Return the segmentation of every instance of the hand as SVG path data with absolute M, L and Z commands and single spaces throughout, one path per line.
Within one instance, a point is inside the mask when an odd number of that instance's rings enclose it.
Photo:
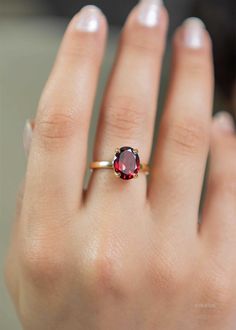
M 83 194 L 83 184 L 86 167 L 88 130 L 105 43 L 107 26 L 103 14 L 94 7 L 87 7 L 74 17 L 67 30 L 52 73 L 41 98 L 35 124 L 20 215 L 14 229 L 6 273 L 8 286 L 24 328 L 32 330 L 52 329 L 155 330 L 235 330 L 236 294 L 235 276 L 236 266 L 236 187 L 236 140 L 231 119 L 224 113 L 212 120 L 213 79 L 211 41 L 202 23 L 196 19 L 187 20 L 176 32 L 173 43 L 173 57 L 170 84 L 149 181 L 142 172 L 136 180 L 124 181 L 115 177 L 111 170 L 97 170 L 93 172 L 87 191 Z M 138 148 L 142 163 L 148 163 L 152 146 L 154 122 L 168 19 L 167 13 L 158 0 L 141 2 L 131 13 L 124 27 L 116 60 L 103 101 L 94 151 L 94 160 L 111 160 L 116 147 L 127 145 Z M 211 162 L 207 193 L 199 226 L 199 206 L 207 158 L 211 146 Z

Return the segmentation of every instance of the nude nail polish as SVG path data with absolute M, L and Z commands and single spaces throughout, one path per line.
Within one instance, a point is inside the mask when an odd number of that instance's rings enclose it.
M 32 122 L 29 120 L 27 120 L 25 124 L 23 135 L 23 144 L 26 155 L 27 156 L 28 156 L 30 149 L 32 139 L 33 131 Z
M 204 42 L 204 38 L 205 26 L 203 22 L 198 18 L 194 17 L 190 18 L 189 18 L 183 23 L 184 29 L 184 42 L 187 47 L 194 49 L 198 49 L 202 47 Z
M 150 28 L 159 25 L 160 21 L 161 11 L 163 4 L 162 0 L 141 0 L 139 4 L 138 11 L 138 20 L 140 24 Z
M 102 12 L 101 11 L 98 7 L 92 5 L 88 5 L 81 9 L 81 10 L 78 15 L 78 20 L 76 25 L 76 29 L 84 32 L 88 32 L 93 33 L 98 31 L 100 26 Z
M 219 112 L 215 115 L 215 119 L 214 119 L 217 126 L 222 132 L 223 133 L 233 134 L 235 131 L 235 126 L 233 118 L 228 112 L 222 111 L 220 112 Z

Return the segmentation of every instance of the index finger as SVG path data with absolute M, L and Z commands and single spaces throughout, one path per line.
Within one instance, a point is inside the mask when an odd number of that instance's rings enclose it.
M 66 32 L 54 67 L 41 99 L 35 125 L 29 160 L 26 182 L 25 204 L 29 212 L 37 210 L 38 215 L 41 209 L 45 212 L 56 212 L 60 214 L 74 210 L 78 210 L 78 205 L 81 200 L 87 153 L 87 143 L 90 118 L 93 106 L 99 72 L 104 50 L 106 33 L 106 21 L 100 10 L 93 6 L 86 6 L 72 20 Z M 54 215 L 54 219 L 59 218 Z

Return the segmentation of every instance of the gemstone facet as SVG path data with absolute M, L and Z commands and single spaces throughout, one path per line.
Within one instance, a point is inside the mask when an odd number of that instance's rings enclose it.
M 134 178 L 137 177 L 138 173 L 140 169 L 140 159 L 137 150 L 130 147 L 123 147 L 121 148 L 116 150 L 115 156 L 113 161 L 113 165 L 115 172 L 121 179 L 125 180 L 129 180 Z

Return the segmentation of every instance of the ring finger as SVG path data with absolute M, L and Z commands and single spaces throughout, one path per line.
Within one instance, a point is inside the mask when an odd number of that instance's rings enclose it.
M 180 230 L 181 234 L 186 229 L 189 233 L 189 228 L 196 234 L 197 220 L 201 193 L 207 158 L 209 147 L 210 129 L 212 109 L 213 91 L 213 81 L 212 58 L 211 44 L 209 36 L 202 22 L 199 19 L 193 18 L 187 20 L 177 31 L 174 40 L 174 53 L 173 57 L 171 81 L 167 100 L 161 124 L 153 170 L 149 197 L 155 211 L 157 211 L 165 226 L 171 220 L 171 229 L 173 226 L 173 220 Z M 160 215 L 162 209 L 165 216 Z

